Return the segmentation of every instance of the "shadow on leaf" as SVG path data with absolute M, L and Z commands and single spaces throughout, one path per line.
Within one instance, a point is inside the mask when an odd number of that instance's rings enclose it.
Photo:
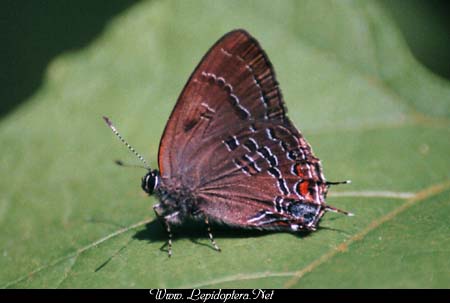
M 238 239 L 247 238 L 260 237 L 276 233 L 280 233 L 280 231 L 271 231 L 250 229 L 236 228 L 218 224 L 211 224 L 212 232 L 215 239 L 226 238 L 234 238 Z M 199 239 L 208 238 L 208 235 L 206 226 L 200 222 L 190 220 L 179 226 L 172 226 L 172 232 L 174 236 L 174 239 L 187 238 L 191 240 L 194 243 L 201 245 L 210 247 L 214 249 L 212 246 L 199 242 Z M 132 238 L 143 241 L 155 242 L 158 241 L 167 241 L 168 237 L 167 233 L 161 223 L 157 219 L 145 225 L 145 229 L 138 231 Z M 307 231 L 301 231 L 296 233 L 289 233 L 295 236 L 303 238 L 309 236 L 311 232 Z M 331 228 L 323 228 L 327 230 Z M 282 232 L 286 234 L 290 232 Z

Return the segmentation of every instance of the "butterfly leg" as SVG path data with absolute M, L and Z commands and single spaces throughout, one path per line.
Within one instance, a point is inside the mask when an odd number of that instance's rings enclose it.
M 158 204 L 153 207 L 155 214 L 160 221 L 163 222 L 165 228 L 168 235 L 168 243 L 167 241 L 168 249 L 168 257 L 171 257 L 172 253 L 172 234 L 171 230 L 170 225 L 167 219 L 162 216 L 158 213 L 157 209 L 159 206 L 159 204 Z M 163 248 L 165 246 L 164 244 Z
M 205 216 L 205 223 L 207 227 L 208 235 L 211 242 L 215 249 L 220 252 L 221 250 L 215 241 L 211 232 L 211 230 L 208 218 L 209 217 Z
M 168 224 L 167 220 L 164 220 L 165 226 L 166 226 L 166 230 L 168 234 L 168 257 L 170 258 L 172 254 L 172 234 L 169 223 Z

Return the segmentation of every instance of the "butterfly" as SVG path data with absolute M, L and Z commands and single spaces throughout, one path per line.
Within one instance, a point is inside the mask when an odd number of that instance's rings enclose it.
M 167 123 L 159 146 L 158 161 L 159 170 L 151 169 L 143 158 L 122 137 L 108 118 L 104 119 L 117 136 L 143 161 L 148 172 L 142 179 L 142 189 L 149 195 L 156 195 L 160 202 L 153 207 L 156 215 L 165 225 L 168 235 L 168 254 L 172 255 L 172 237 L 171 226 L 181 224 L 188 218 L 204 221 L 212 244 L 216 249 L 220 250 L 211 233 L 210 221 L 238 228 L 295 232 L 316 230 L 318 223 L 326 211 L 340 212 L 348 215 L 352 214 L 326 204 L 325 199 L 330 185 L 348 183 L 349 181 L 329 182 L 325 179 L 320 161 L 314 154 L 309 144 L 286 115 L 286 107 L 271 63 L 256 39 L 243 29 L 228 32 L 210 48 L 190 77 L 180 95 Z

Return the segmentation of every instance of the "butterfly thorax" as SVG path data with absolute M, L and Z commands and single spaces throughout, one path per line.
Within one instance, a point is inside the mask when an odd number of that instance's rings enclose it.
M 155 170 L 148 172 L 142 179 L 142 189 L 148 194 L 157 196 L 160 202 L 153 207 L 158 217 L 162 217 L 172 224 L 179 224 L 183 222 L 186 217 L 191 217 L 195 218 L 199 213 L 196 200 L 191 189 L 184 186 L 180 183 L 176 182 L 169 182 L 160 176 L 159 171 Z

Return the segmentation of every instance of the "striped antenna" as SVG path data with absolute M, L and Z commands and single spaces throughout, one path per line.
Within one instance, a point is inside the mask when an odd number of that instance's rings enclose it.
M 144 158 L 123 138 L 116 128 L 112 123 L 112 122 L 108 117 L 104 116 L 103 117 L 103 118 L 109 127 L 113 132 L 132 153 L 133 153 L 143 162 L 144 166 L 147 170 L 151 170 L 151 169 Z

